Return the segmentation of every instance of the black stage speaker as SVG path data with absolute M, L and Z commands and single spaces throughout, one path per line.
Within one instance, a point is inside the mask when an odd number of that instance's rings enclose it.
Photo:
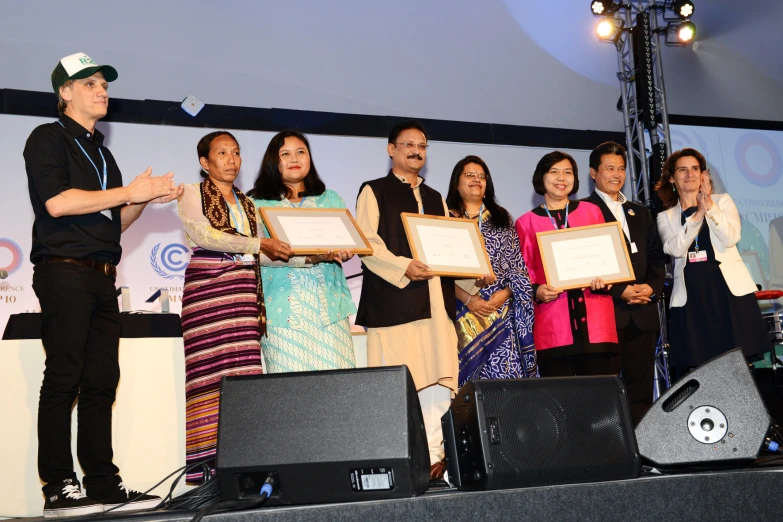
M 640 455 L 654 466 L 665 467 L 684 465 L 702 465 L 712 463 L 729 463 L 756 459 L 770 425 L 770 418 L 740 349 L 735 349 L 710 360 L 678 381 L 654 404 L 635 429 Z
M 442 417 L 449 481 L 461 489 L 496 489 L 611 480 L 637 477 L 640 472 L 640 461 L 636 446 L 625 388 L 621 380 L 614 376 L 582 377 L 471 381 L 461 388 L 447 413 Z
M 423 419 L 416 389 L 407 366 L 229 377 L 222 379 L 216 469 L 223 501 L 257 497 L 266 477 L 271 474 L 276 478 L 276 489 L 266 504 L 295 504 L 371 500 L 410 497 L 423 493 L 428 487 L 430 462 Z

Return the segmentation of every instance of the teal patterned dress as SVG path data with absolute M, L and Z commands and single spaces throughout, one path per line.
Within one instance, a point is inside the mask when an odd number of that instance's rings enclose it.
M 261 270 L 267 314 L 267 335 L 261 342 L 267 373 L 273 373 L 354 368 L 355 360 L 348 316 L 357 313 L 342 268 L 338 263 L 319 263 L 309 267 L 275 266 L 263 266 Z M 301 204 L 301 208 L 346 208 L 345 203 L 335 191 L 327 190 L 322 195 L 305 197 Z M 284 198 L 280 200 L 254 200 L 257 207 L 291 208 L 300 206 Z M 269 237 L 268 230 L 264 229 L 265 236 Z

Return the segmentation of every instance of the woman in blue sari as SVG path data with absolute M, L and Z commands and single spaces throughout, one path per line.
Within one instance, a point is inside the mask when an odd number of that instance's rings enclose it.
M 532 290 L 527 270 L 521 254 L 520 242 L 509 213 L 497 203 L 489 170 L 485 162 L 477 156 L 467 156 L 456 164 L 452 173 L 446 202 L 453 216 L 478 220 L 493 270 L 497 277 L 496 282 L 472 296 L 457 286 L 457 328 L 459 355 L 459 386 L 473 379 L 496 379 L 534 377 L 538 376 L 536 353 L 533 341 L 533 313 Z

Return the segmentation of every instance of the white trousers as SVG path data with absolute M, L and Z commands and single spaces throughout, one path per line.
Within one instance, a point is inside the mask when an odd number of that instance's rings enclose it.
M 451 404 L 451 392 L 450 388 L 436 384 L 418 391 L 418 395 L 422 411 L 429 449 L 431 464 L 435 464 L 443 459 L 445 455 L 443 444 L 443 437 L 441 423 L 441 418 L 448 410 Z

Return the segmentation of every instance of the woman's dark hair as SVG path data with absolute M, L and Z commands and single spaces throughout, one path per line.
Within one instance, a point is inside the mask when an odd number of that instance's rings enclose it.
M 456 164 L 452 172 L 446 202 L 449 209 L 455 211 L 461 218 L 465 212 L 465 207 L 464 202 L 458 191 L 458 187 L 461 175 L 466 165 L 473 163 L 480 165 L 486 174 L 486 188 L 483 200 L 484 207 L 490 212 L 491 216 L 490 221 L 495 227 L 502 228 L 507 228 L 511 226 L 511 217 L 507 210 L 500 206 L 496 200 L 493 182 L 488 167 L 484 161 L 478 156 L 471 155 L 465 157 Z
M 203 157 L 208 160 L 212 142 L 217 138 L 221 136 L 228 136 L 238 144 L 238 142 L 234 136 L 228 131 L 214 131 L 202 137 L 197 144 L 197 152 L 199 160 Z M 208 176 L 207 172 L 202 167 L 200 174 L 202 177 L 207 178 Z
M 259 171 L 253 187 L 247 194 L 249 197 L 268 200 L 281 200 L 285 197 L 290 198 L 298 196 L 304 197 L 314 195 L 322 195 L 326 189 L 325 185 L 318 175 L 307 137 L 297 130 L 288 129 L 280 132 L 272 138 L 263 157 Z M 304 143 L 310 157 L 310 170 L 304 180 L 305 190 L 297 195 L 290 193 L 290 190 L 283 182 L 279 167 L 280 162 L 279 153 L 284 144 L 285 138 L 296 137 Z
M 564 160 L 568 160 L 571 164 L 573 170 L 574 180 L 574 184 L 569 196 L 578 192 L 579 186 L 578 168 L 576 162 L 573 157 L 566 153 L 561 151 L 553 151 L 543 156 L 535 168 L 532 180 L 535 192 L 540 195 L 545 195 L 546 191 L 544 185 L 543 179 L 546 173 L 556 164 Z
M 683 157 L 692 157 L 696 159 L 702 172 L 707 171 L 707 165 L 706 160 L 700 152 L 691 148 L 684 148 L 673 153 L 666 161 L 664 165 L 662 175 L 654 187 L 659 198 L 660 198 L 664 210 L 672 207 L 677 204 L 678 196 L 674 190 L 673 180 L 675 173 L 677 161 Z

